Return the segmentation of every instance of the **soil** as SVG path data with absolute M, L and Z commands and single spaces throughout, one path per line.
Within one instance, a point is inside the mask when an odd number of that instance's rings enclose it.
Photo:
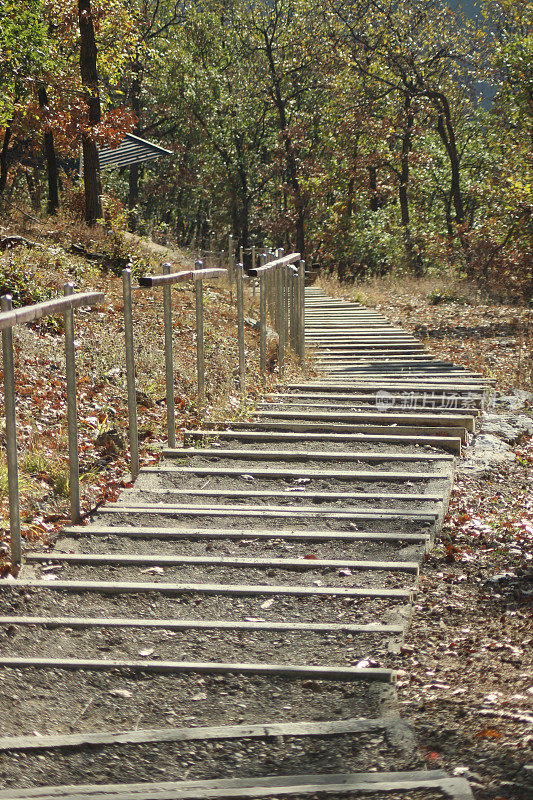
M 533 645 L 532 627 L 533 573 L 531 567 L 533 454 L 530 442 L 513 447 L 518 460 L 490 471 L 484 478 L 458 477 L 445 525 L 435 551 L 431 553 L 423 568 L 421 593 L 414 609 L 415 621 L 402 648 L 405 673 L 398 682 L 401 714 L 412 720 L 425 747 L 428 763 L 468 777 L 478 800 L 527 800 L 533 789 L 533 745 Z

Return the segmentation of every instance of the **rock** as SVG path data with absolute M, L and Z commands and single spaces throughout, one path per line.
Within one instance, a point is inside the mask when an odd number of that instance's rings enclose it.
M 320 692 L 324 691 L 324 686 L 316 680 L 310 680 L 304 680 L 302 683 L 302 688 L 306 689 L 311 691 Z
M 98 447 L 105 447 L 115 451 L 124 449 L 125 445 L 124 438 L 116 428 L 112 428 L 99 434 L 95 442 Z
M 483 433 L 494 435 L 509 443 L 514 443 L 519 441 L 522 437 L 531 435 L 533 432 L 533 419 L 525 414 L 515 415 L 483 414 L 482 429 Z
M 147 408 L 155 408 L 155 402 L 145 393 L 139 390 L 136 390 L 136 400 L 138 404 Z
M 490 577 L 487 581 L 487 583 L 499 583 L 517 579 L 517 575 L 512 572 L 503 572 Z
M 126 699 L 132 697 L 132 692 L 126 689 L 115 688 L 110 690 L 109 689 L 109 694 Z
M 515 460 L 515 455 L 509 445 L 493 434 L 481 434 L 476 436 L 472 444 L 467 447 L 465 451 L 465 460 L 458 463 L 458 473 L 468 475 L 474 477 L 482 477 L 488 473 L 495 467 L 507 462 L 511 462 Z
M 515 411 L 533 407 L 533 393 L 519 389 L 514 389 L 510 395 L 504 395 L 498 392 L 494 392 L 491 396 L 487 405 L 488 409 L 497 409 Z

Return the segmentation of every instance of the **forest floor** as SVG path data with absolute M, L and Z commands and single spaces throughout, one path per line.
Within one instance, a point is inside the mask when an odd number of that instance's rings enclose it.
M 177 269 L 190 269 L 195 257 L 102 228 L 89 229 L 79 224 L 66 221 L 52 226 L 36 225 L 14 230 L 0 227 L 0 238 L 22 233 L 32 246 L 17 246 L 0 251 L 0 294 L 11 293 L 19 305 L 37 302 L 62 294 L 64 282 L 74 282 L 75 291 L 104 291 L 105 299 L 101 306 L 75 312 L 76 355 L 78 380 L 78 415 L 82 512 L 86 514 L 102 503 L 112 501 L 130 484 L 125 373 L 122 284 L 120 269 L 128 263 L 133 272 L 134 331 L 141 466 L 155 463 L 166 433 L 163 313 L 162 290 L 135 289 L 137 274 L 161 272 L 161 262 L 169 259 Z M 69 500 L 63 320 L 60 316 L 29 326 L 15 328 L 15 352 L 20 493 L 23 536 L 27 544 L 47 542 L 68 522 Z M 215 279 L 204 284 L 206 387 L 207 400 L 204 420 L 236 419 L 247 414 L 258 396 L 274 387 L 279 377 L 274 359 L 265 388 L 261 384 L 258 359 L 258 332 L 246 326 L 247 396 L 244 402 L 239 393 L 235 293 L 231 295 L 226 280 Z M 202 425 L 196 397 L 195 301 L 191 283 L 177 284 L 172 291 L 177 441 L 184 430 Z M 0 422 L 0 574 L 9 573 L 9 513 L 4 420 Z M 258 317 L 258 298 L 246 290 L 245 315 Z M 292 361 L 285 372 L 288 377 L 299 374 L 296 364 Z
M 533 593 L 533 449 L 531 437 L 518 434 L 510 444 L 506 460 L 485 470 L 468 470 L 471 447 L 459 461 L 449 511 L 437 543 L 422 569 L 422 582 L 412 626 L 402 650 L 405 673 L 399 675 L 398 688 L 401 715 L 413 722 L 426 754 L 427 765 L 469 778 L 477 800 L 521 800 L 531 796 L 533 785 L 533 633 L 531 628 Z M 393 285 L 388 278 L 351 286 L 323 278 L 319 284 L 329 293 L 366 303 L 400 325 L 418 334 L 432 353 L 481 372 L 496 383 L 488 399 L 488 412 L 509 420 L 511 412 L 533 417 L 533 313 L 529 310 L 480 301 L 472 287 L 439 281 L 397 280 Z

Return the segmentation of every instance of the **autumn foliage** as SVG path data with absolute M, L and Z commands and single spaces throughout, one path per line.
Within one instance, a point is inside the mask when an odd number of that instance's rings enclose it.
M 439 0 L 290 0 L 189 4 L 181 0 L 92 1 L 88 4 L 95 33 L 97 84 L 89 92 L 80 72 L 79 2 L 52 0 L 6 1 L 0 10 L 0 43 L 3 69 L 0 80 L 0 204 L 6 214 L 13 203 L 40 211 L 42 188 L 50 172 L 50 146 L 53 139 L 62 187 L 73 176 L 84 136 L 101 147 L 118 144 L 127 130 L 156 141 L 173 151 L 174 157 L 105 174 L 104 191 L 127 204 L 129 228 L 188 246 L 221 246 L 230 230 L 241 245 L 266 244 L 301 250 L 308 260 L 348 278 L 402 271 L 419 276 L 451 273 L 474 280 L 487 294 L 529 304 L 532 295 L 530 150 L 532 139 L 531 6 L 524 0 L 482 0 L 474 17 Z M 102 119 L 89 119 L 89 105 L 95 91 L 99 95 Z M 58 199 L 49 196 L 48 211 L 60 204 Z

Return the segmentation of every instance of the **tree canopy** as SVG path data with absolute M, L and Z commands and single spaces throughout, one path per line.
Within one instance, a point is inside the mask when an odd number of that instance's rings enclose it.
M 84 0 L 94 29 L 93 78 L 81 69 L 84 42 L 78 26 L 80 2 L 49 0 L 6 1 L 0 10 L 0 202 L 26 190 L 19 176 L 26 176 L 27 190 L 49 177 L 49 209 L 80 207 L 72 166 L 81 148 L 117 144 L 128 130 L 154 140 L 173 151 L 173 158 L 105 175 L 103 196 L 120 200 L 128 208 L 130 228 L 175 237 L 181 244 L 201 247 L 232 232 L 242 246 L 266 244 L 300 249 L 309 260 L 350 275 L 404 268 L 418 275 L 443 268 L 460 270 L 489 288 L 529 300 L 533 291 L 529 246 L 531 231 L 530 153 L 533 134 L 532 9 L 526 0 L 482 0 L 475 18 L 438 0 L 206 0 L 202 4 L 181 0 Z M 63 190 L 51 195 L 52 150 L 56 150 Z

